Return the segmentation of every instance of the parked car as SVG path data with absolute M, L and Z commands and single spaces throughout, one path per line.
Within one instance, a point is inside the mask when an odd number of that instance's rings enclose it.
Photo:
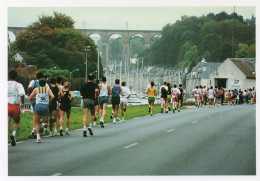
M 81 99 L 83 97 L 80 95 L 80 91 L 72 91 L 73 94 L 75 98 L 77 98 Z
M 128 103 L 141 103 L 140 97 L 136 94 L 131 94 L 129 98 Z

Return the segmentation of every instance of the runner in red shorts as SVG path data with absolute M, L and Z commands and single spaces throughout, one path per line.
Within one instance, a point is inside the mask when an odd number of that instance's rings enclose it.
M 24 99 L 25 91 L 23 85 L 15 81 L 17 77 L 17 73 L 15 70 L 11 70 L 9 73 L 8 90 L 8 135 L 9 137 L 10 128 L 10 124 L 12 117 L 14 121 L 14 125 L 12 134 L 10 137 L 11 141 L 11 145 L 14 146 L 16 145 L 16 138 L 15 140 L 16 133 L 19 127 L 20 117 L 21 113 L 21 109 L 24 109 Z

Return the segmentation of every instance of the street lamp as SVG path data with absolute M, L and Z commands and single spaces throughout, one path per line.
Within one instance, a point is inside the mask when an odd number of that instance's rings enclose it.
M 77 69 L 73 70 L 70 74 L 70 79 L 72 77 L 72 73 L 75 71 L 79 71 L 79 69 Z
M 85 81 L 86 83 L 88 79 L 87 78 L 87 53 L 90 49 L 90 46 L 87 46 L 87 48 L 83 50 L 87 51 L 86 52 L 86 72 Z

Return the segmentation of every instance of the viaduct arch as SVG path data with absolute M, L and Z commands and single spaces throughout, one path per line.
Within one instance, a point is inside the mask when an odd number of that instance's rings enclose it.
M 104 68 L 109 66 L 109 49 L 108 40 L 111 35 L 116 34 L 120 35 L 123 41 L 123 48 L 122 57 L 126 57 L 127 62 L 126 60 L 127 66 L 128 66 L 130 59 L 130 40 L 132 36 L 137 35 L 137 34 L 142 35 L 145 40 L 145 48 L 149 48 L 151 45 L 151 41 L 153 37 L 157 35 L 161 35 L 161 31 L 151 30 L 117 30 L 97 29 L 76 29 L 80 31 L 84 34 L 84 35 L 89 37 L 90 35 L 94 34 L 98 34 L 101 36 L 102 42 L 102 63 Z M 25 27 L 8 27 L 8 31 L 9 31 L 14 33 L 16 37 L 22 32 L 23 32 L 27 31 Z

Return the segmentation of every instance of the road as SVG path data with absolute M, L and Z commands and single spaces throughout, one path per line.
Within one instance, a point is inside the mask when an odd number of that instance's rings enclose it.
M 14 147 L 8 145 L 8 176 L 15 176 L 119 176 L 174 175 L 256 175 L 256 109 L 255 105 L 240 105 L 230 107 L 224 106 L 209 108 L 202 108 L 186 109 L 176 113 L 166 113 L 136 118 L 115 124 L 106 124 L 104 129 L 99 126 L 93 128 L 94 136 L 82 137 L 82 129 L 71 131 L 69 135 L 42 138 L 42 143 L 37 144 L 35 139 L 26 140 L 18 144 Z

